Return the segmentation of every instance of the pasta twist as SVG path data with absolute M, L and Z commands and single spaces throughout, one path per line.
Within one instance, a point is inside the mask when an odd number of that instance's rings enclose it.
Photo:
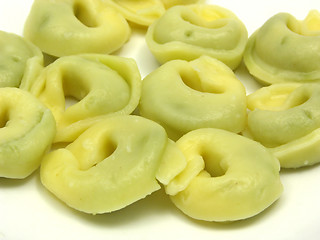
M 68 56 L 62 57 L 44 69 L 31 89 L 30 92 L 40 99 L 52 112 L 55 117 L 57 124 L 57 132 L 55 142 L 65 142 L 72 141 L 77 133 L 82 131 L 87 128 L 93 123 L 102 119 L 110 115 L 119 114 L 129 114 L 133 112 L 139 103 L 141 88 L 141 76 L 134 60 L 116 56 L 95 54 L 83 54 L 85 55 Z M 72 97 L 79 101 L 74 104 L 66 108 L 66 97 Z
M 0 87 L 18 87 L 25 88 L 26 82 L 32 82 L 36 77 L 39 73 L 43 67 L 43 57 L 42 53 L 39 48 L 34 45 L 30 42 L 15 34 L 0 31 Z
M 82 53 L 111 53 L 118 49 L 128 40 L 131 30 L 126 20 L 113 9 L 107 8 L 98 0 L 54 0 L 50 1 L 44 0 L 35 0 L 25 24 L 24 31 L 24 36 L 40 48 L 45 53 L 58 57 Z
M 278 160 L 265 148 L 261 144 L 231 132 L 223 130 L 210 128 L 212 129 L 199 129 L 188 133 L 177 141 L 177 145 L 187 159 L 187 167 L 166 186 L 167 193 L 171 194 L 171 199 L 175 205 L 187 215 L 196 219 L 210 221 L 232 221 L 247 218 L 258 214 L 269 206 L 280 197 L 283 189 L 279 175 L 280 166 Z
M 191 60 L 195 59 L 203 55 L 207 55 L 218 59 L 223 62 L 231 68 L 234 69 L 240 64 L 247 40 L 248 35 L 244 24 L 230 11 L 219 6 L 209 5 L 191 4 L 193 5 L 177 6 L 168 9 L 162 17 L 149 27 L 146 36 L 146 41 L 149 48 L 155 57 L 161 64 L 174 59 Z
M 115 211 L 145 197 L 161 187 L 156 179 L 164 183 L 170 182 L 186 165 L 186 161 L 173 142 L 169 141 L 163 128 L 159 125 L 142 117 L 128 115 L 130 116 L 116 116 L 110 117 L 93 125 L 65 148 L 56 150 L 48 154 L 42 162 L 40 174 L 43 185 L 69 206 L 83 212 L 95 214 Z
M 282 167 L 291 168 L 301 167 L 307 165 L 311 165 L 319 162 L 319 151 L 320 137 L 319 133 L 320 121 L 320 106 L 319 102 L 320 90 L 320 85 L 316 84 L 279 83 L 260 89 L 248 96 L 248 107 L 251 111 L 248 116 L 248 133 L 250 137 L 260 142 L 271 150 L 279 160 Z
M 186 133 L 195 129 L 207 127 L 211 127 L 225 129 L 234 132 L 240 132 L 245 128 L 246 120 L 246 96 L 245 89 L 241 82 L 237 79 L 232 71 L 224 64 L 217 60 L 207 56 L 203 56 L 195 60 L 189 62 L 181 60 L 173 60 L 160 67 L 150 74 L 143 80 L 141 100 L 139 106 L 140 114 L 161 124 L 167 131 L 168 135 L 171 139 L 176 140 Z
M 50 147 L 56 131 L 54 118 L 49 109 L 48 109 L 37 99 L 29 93 L 17 88 L 3 87 L 5 88 L 0 88 L 0 101 L 1 105 L 0 112 L 0 177 L 23 179 L 28 176 L 39 167 L 43 156 Z
M 244 57 L 244 61 L 249 71 L 256 79 L 265 84 L 270 84 L 282 82 L 318 82 L 320 78 L 320 56 L 318 53 L 320 50 L 320 15 L 318 11 L 312 10 L 304 21 L 298 21 L 291 15 L 287 13 L 281 13 L 277 14 L 271 18 L 249 38 L 247 48 Z

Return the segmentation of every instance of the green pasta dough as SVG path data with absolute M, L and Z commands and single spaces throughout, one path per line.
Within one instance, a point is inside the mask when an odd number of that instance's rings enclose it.
M 43 156 L 50 147 L 54 138 L 56 131 L 54 118 L 50 110 L 45 107 L 41 102 L 29 93 L 17 88 L 3 87 L 5 88 L 0 88 L 0 101 L 1 105 L 0 110 L 0 177 L 23 179 L 28 176 L 39 167 Z
M 41 70 L 43 66 L 43 57 L 42 53 L 39 48 L 30 42 L 15 34 L 2 31 L 0 31 L 0 87 L 25 87 L 26 82 L 32 82 L 37 75 Z
M 245 89 L 241 82 L 237 79 L 231 69 L 221 62 L 208 56 L 203 56 L 198 59 L 189 62 L 181 60 L 173 60 L 160 67 L 150 74 L 143 80 L 142 87 L 142 93 L 139 108 L 141 115 L 151 119 L 161 124 L 167 131 L 169 137 L 174 140 L 178 139 L 184 134 L 192 130 L 200 128 L 209 127 L 225 129 L 237 133 L 244 129 L 246 121 L 246 96 Z
M 55 117 L 57 124 L 57 132 L 55 142 L 65 142 L 72 141 L 75 135 L 89 127 L 93 123 L 111 115 L 120 114 L 131 114 L 135 109 L 139 102 L 141 90 L 141 77 L 135 61 L 131 59 L 115 56 L 99 54 L 84 54 L 82 55 L 68 56 L 62 57 L 44 69 L 39 76 L 31 88 L 30 92 L 41 100 L 52 112 Z M 71 106 L 66 107 L 66 97 L 72 97 L 78 101 Z
M 239 20 L 235 14 L 228 10 L 219 6 L 211 5 L 192 4 L 183 6 L 175 6 L 167 10 L 165 14 L 147 29 L 146 41 L 150 50 L 158 61 L 161 63 L 176 59 L 191 60 L 195 59 L 203 55 L 207 55 L 218 59 L 234 70 L 241 62 L 248 36 L 246 28 L 243 23 Z
M 282 167 L 291 168 L 295 168 L 314 164 L 319 162 L 320 132 L 320 84 L 279 83 L 277 83 L 267 87 L 262 88 L 253 93 L 248 96 L 248 107 L 250 110 L 248 117 L 248 136 L 261 143 L 272 151 L 279 160 Z
M 319 82 L 320 78 L 320 15 L 318 11 L 312 10 L 303 22 L 296 19 L 291 15 L 287 13 L 279 13 L 272 17 L 259 29 L 250 37 L 244 57 L 244 61 L 250 73 L 258 80 L 264 84 L 270 84 L 282 82 Z
M 25 24 L 24 31 L 24 36 L 40 48 L 45 53 L 58 57 L 82 53 L 110 53 L 120 48 L 128 39 L 130 35 L 130 28 L 125 18 L 113 9 L 107 7 L 99 0 L 35 0 Z

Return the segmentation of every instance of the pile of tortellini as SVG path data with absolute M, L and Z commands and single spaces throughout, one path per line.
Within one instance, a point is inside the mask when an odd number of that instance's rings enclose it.
M 279 174 L 280 168 L 297 168 L 318 163 L 320 159 L 320 13 L 313 9 L 303 22 L 286 13 L 280 13 L 274 16 L 249 37 L 245 26 L 233 12 L 219 6 L 209 5 L 197 0 L 50 0 L 35 0 L 25 24 L 23 37 L 0 30 L 0 177 L 21 179 L 29 176 L 40 166 L 41 183 L 58 198 L 74 209 L 91 214 L 106 213 L 120 209 L 145 197 L 163 186 L 174 204 L 187 215 L 196 219 L 210 221 L 233 221 L 252 217 L 267 208 L 280 197 L 283 189 Z M 146 42 L 151 52 L 161 65 L 142 80 L 135 60 L 114 55 L 128 40 L 133 28 L 146 27 Z M 243 61 L 255 79 L 268 85 L 247 96 L 245 88 L 233 72 Z M 45 67 L 43 53 L 53 56 L 57 59 Z

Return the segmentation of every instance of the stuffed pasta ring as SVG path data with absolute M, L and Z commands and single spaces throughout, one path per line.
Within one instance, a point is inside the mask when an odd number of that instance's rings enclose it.
M 28 92 L 15 88 L 9 88 L 5 87 L 0 89 L 0 101 L 1 105 L 0 112 L 0 177 L 12 178 L 16 178 L 20 179 L 28 176 L 39 167 L 43 156 L 51 146 L 56 131 L 54 118 L 51 112 L 37 99 Z
M 42 53 L 39 48 L 30 42 L 17 35 L 10 33 L 0 31 L 0 87 L 16 87 L 27 88 L 26 82 L 32 82 L 37 76 L 43 67 L 43 57 Z
M 291 15 L 287 13 L 279 13 L 271 18 L 249 38 L 248 44 L 244 56 L 244 61 L 250 73 L 265 84 L 270 84 L 282 82 L 318 82 L 320 78 L 320 53 L 320 15 L 318 11 L 312 10 L 304 21 L 298 21 Z
M 207 55 L 217 59 L 223 62 L 231 68 L 234 69 L 240 64 L 247 40 L 247 31 L 243 23 L 230 11 L 219 6 L 209 5 L 194 4 L 183 6 L 176 6 L 168 9 L 164 15 L 153 24 L 149 28 L 146 35 L 146 41 L 149 48 L 155 57 L 161 64 L 174 59 L 193 60 L 203 55 Z
M 217 60 L 207 56 L 203 56 L 190 62 L 179 60 L 173 60 L 160 67 L 150 74 L 143 80 L 142 87 L 142 93 L 139 108 L 141 115 L 151 119 L 161 124 L 167 131 L 168 135 L 171 139 L 176 140 L 186 133 L 195 129 L 207 127 L 211 127 L 225 129 L 234 132 L 241 132 L 245 126 L 246 120 L 246 96 L 245 89 L 241 82 L 237 79 L 232 71 L 224 64 Z
M 187 159 L 187 167 L 166 186 L 166 192 L 171 195 L 171 199 L 178 208 L 187 215 L 196 219 L 210 221 L 232 221 L 247 218 L 258 214 L 269 206 L 280 197 L 283 189 L 279 175 L 280 166 L 278 160 L 264 147 L 260 144 L 244 137 L 228 131 L 210 128 L 212 129 L 199 129 L 188 133 L 178 140 L 177 145 Z
M 93 123 L 110 115 L 119 114 L 129 114 L 133 112 L 139 103 L 141 88 L 141 76 L 134 60 L 116 56 L 95 54 L 87 54 L 83 55 L 69 56 L 62 57 L 44 69 L 31 89 L 31 93 L 37 97 L 52 111 L 57 123 L 57 132 L 55 142 L 67 142 L 72 141 L 77 134 L 87 128 Z M 66 101 L 66 97 L 72 97 L 78 101 L 67 108 Z
M 98 0 L 54 0 L 50 1 L 44 0 L 35 0 L 25 24 L 24 29 L 24 37 L 29 40 L 39 47 L 45 53 L 58 57 L 82 53 L 110 53 L 118 49 L 128 40 L 130 33 L 130 28 L 127 22 L 122 15 L 118 14 L 114 9 L 107 8 Z
M 168 140 L 165 130 L 159 125 L 151 121 L 138 116 L 131 116 L 116 116 L 110 117 L 93 125 L 83 133 L 73 142 L 64 148 L 53 151 L 46 156 L 41 166 L 40 174 L 43 185 L 65 203 L 71 207 L 84 212 L 93 214 L 111 212 L 122 208 L 144 197 L 161 188 L 157 180 L 165 184 L 169 182 L 186 166 L 186 162 L 180 151 L 173 142 Z
M 248 136 L 261 143 L 272 151 L 279 160 L 283 168 L 295 168 L 314 164 L 319 162 L 320 130 L 320 85 L 316 84 L 281 83 L 265 87 L 260 89 L 248 96 L 248 107 L 251 111 L 248 116 Z

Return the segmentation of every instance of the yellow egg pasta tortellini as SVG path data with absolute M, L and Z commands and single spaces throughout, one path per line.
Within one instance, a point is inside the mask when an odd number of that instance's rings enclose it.
M 260 89 L 248 96 L 248 108 L 251 110 L 248 115 L 248 130 L 246 133 L 250 137 L 259 142 L 270 149 L 280 161 L 281 167 L 288 168 L 295 168 L 314 164 L 319 162 L 320 132 L 320 84 L 279 83 L 277 83 Z
M 30 82 L 34 80 L 43 67 L 43 57 L 42 53 L 39 48 L 30 42 L 15 34 L 2 31 L 0 31 L 0 87 L 24 87 L 25 82 Z
M 193 5 L 177 6 L 168 9 L 164 15 L 153 24 L 149 28 L 146 35 L 146 41 L 150 50 L 158 61 L 162 63 L 175 59 L 192 60 L 204 55 L 208 55 L 217 59 L 223 62 L 234 70 L 241 62 L 248 36 L 246 28 L 242 22 L 230 11 L 224 8 L 213 5 L 191 4 Z
M 146 77 L 143 81 L 141 98 L 139 108 L 140 114 L 161 124 L 167 131 L 168 135 L 171 139 L 176 140 L 189 131 L 200 128 L 211 127 L 225 129 L 236 133 L 240 132 L 244 129 L 246 122 L 246 94 L 244 86 L 236 77 L 231 69 L 221 62 L 213 58 L 207 56 L 203 56 L 195 60 L 189 62 L 182 60 L 173 60 L 164 64 Z
M 42 162 L 40 174 L 43 185 L 64 202 L 71 207 L 84 212 L 93 214 L 111 212 L 122 208 L 144 197 L 161 188 L 156 179 L 161 178 L 165 183 L 170 181 L 187 165 L 184 157 L 179 156 L 179 149 L 168 139 L 164 129 L 153 121 L 137 116 L 127 116 L 116 116 L 110 117 L 93 125 L 65 148 L 58 149 L 48 154 Z M 178 161 L 171 157 L 177 157 Z
M 319 82 L 320 78 L 320 57 L 319 53 L 320 49 L 320 13 L 313 9 L 305 19 L 301 22 L 288 13 L 280 13 L 275 15 L 265 22 L 263 26 L 254 33 L 249 39 L 247 47 L 244 56 L 244 61 L 250 73 L 258 80 L 265 84 L 270 84 L 284 82 Z
M 151 25 L 154 21 L 163 15 L 165 11 L 165 9 L 161 1 L 162 0 L 101 0 L 106 6 L 115 8 L 118 11 L 129 21 L 140 25 L 147 26 Z
M 30 92 L 40 99 L 52 112 L 55 117 L 57 124 L 57 132 L 55 142 L 65 142 L 72 141 L 75 134 L 82 131 L 87 128 L 94 122 L 98 121 L 112 114 L 131 114 L 135 109 L 139 103 L 141 88 L 141 77 L 137 66 L 135 60 L 116 56 L 97 54 L 83 54 L 85 55 L 66 56 L 60 58 L 43 70 L 38 78 L 31 88 Z M 68 107 L 66 105 L 66 98 L 73 97 L 78 102 Z
M 45 53 L 58 57 L 82 53 L 110 53 L 120 48 L 129 38 L 131 30 L 125 18 L 112 8 L 107 8 L 98 0 L 35 0 L 25 24 L 24 31 L 24 36 L 40 48 Z
M 211 128 L 205 129 L 205 128 L 189 132 L 177 141 L 177 145 L 187 159 L 187 167 L 166 186 L 166 191 L 170 194 L 171 199 L 178 208 L 187 215 L 196 219 L 210 221 L 232 221 L 239 220 L 251 217 L 259 213 L 268 207 L 279 198 L 283 190 L 279 175 L 280 166 L 278 160 L 264 147 L 260 144 L 237 134 L 224 130 Z
M 56 131 L 54 118 L 50 110 L 45 107 L 40 101 L 29 93 L 18 88 L 4 87 L 0 89 L 0 101 L 1 105 L 0 110 L 0 177 L 20 179 L 25 178 L 28 176 L 39 167 L 43 156 L 50 147 L 54 138 Z

